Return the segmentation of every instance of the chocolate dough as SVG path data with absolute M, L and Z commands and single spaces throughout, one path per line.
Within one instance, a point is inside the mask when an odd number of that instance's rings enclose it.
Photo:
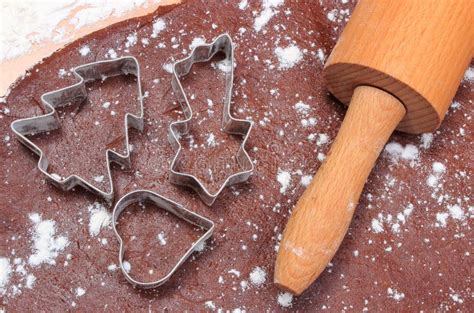
M 337 133 L 346 109 L 327 92 L 321 75 L 323 64 L 354 7 L 354 3 L 306 1 L 288 1 L 277 7 L 252 0 L 242 11 L 237 1 L 201 1 L 160 8 L 150 15 L 121 22 L 77 40 L 36 65 L 13 85 L 0 114 L 0 174 L 0 256 L 3 268 L 10 268 L 8 278 L 0 289 L 1 305 L 8 312 L 43 311 L 213 311 L 221 310 L 260 312 L 290 309 L 300 311 L 440 311 L 456 310 L 467 311 L 473 307 L 471 273 L 473 194 L 473 91 L 472 74 L 462 81 L 454 102 L 439 130 L 420 136 L 394 133 L 369 178 L 347 235 L 335 258 L 318 280 L 302 296 L 292 299 L 272 284 L 273 268 L 281 234 L 293 207 L 321 163 Z M 134 289 L 125 279 L 118 268 L 118 245 L 107 216 L 112 210 L 96 196 L 81 189 L 64 193 L 47 182 L 37 169 L 37 157 L 15 140 L 9 125 L 13 120 L 45 113 L 40 101 L 41 94 L 76 82 L 69 71 L 74 66 L 115 56 L 135 55 L 141 66 L 146 122 L 143 132 L 130 130 L 130 142 L 133 146 L 131 169 L 113 166 L 112 174 L 117 199 L 135 189 L 151 189 L 216 222 L 214 236 L 162 287 L 146 291 Z M 257 169 L 248 182 L 225 189 L 212 207 L 205 206 L 192 190 L 170 184 L 167 179 L 169 164 L 175 153 L 167 141 L 168 125 L 182 116 L 171 89 L 169 67 L 174 61 L 189 55 L 191 43 L 208 42 L 225 31 L 234 39 L 236 63 L 233 98 L 233 114 L 255 122 L 247 147 Z M 99 184 L 105 169 L 105 148 L 124 146 L 123 115 L 136 109 L 133 78 L 118 77 L 88 84 L 89 98 L 80 108 L 68 107 L 59 112 L 63 122 L 62 128 L 49 134 L 40 134 L 32 138 L 47 154 L 51 162 L 51 170 L 66 175 L 78 172 Z M 182 138 L 185 149 L 180 169 L 198 175 L 213 189 L 238 167 L 234 157 L 241 139 L 221 132 L 223 79 L 221 71 L 226 67 L 217 59 L 210 63 L 197 65 L 183 82 L 195 114 L 191 134 Z M 158 209 L 148 206 L 131 208 L 121 217 L 119 227 L 128 248 L 126 257 L 136 278 L 152 280 L 167 272 L 180 255 L 200 234 L 199 230 Z M 86 45 L 92 51 L 83 57 L 78 50 Z

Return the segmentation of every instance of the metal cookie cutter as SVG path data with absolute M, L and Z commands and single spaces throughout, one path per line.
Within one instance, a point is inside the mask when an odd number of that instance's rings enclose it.
M 185 116 L 184 120 L 171 123 L 169 130 L 169 140 L 176 152 L 170 167 L 170 181 L 175 184 L 187 186 L 196 191 L 204 203 L 210 206 L 226 186 L 246 181 L 253 172 L 254 166 L 250 158 L 245 149 L 245 145 L 251 130 L 253 122 L 235 118 L 231 115 L 230 110 L 231 98 L 232 94 L 234 63 L 233 44 L 231 38 L 228 34 L 222 34 L 209 44 L 200 45 L 194 48 L 190 56 L 173 64 L 172 88 L 177 96 Z M 180 79 L 189 73 L 194 63 L 207 62 L 211 60 L 215 54 L 221 52 L 225 54 L 224 60 L 230 64 L 230 68 L 225 74 L 225 93 L 222 126 L 224 131 L 229 134 L 243 135 L 243 141 L 236 155 L 237 161 L 242 170 L 229 176 L 216 193 L 211 193 L 196 176 L 186 173 L 182 173 L 177 171 L 182 149 L 179 138 L 189 132 L 191 126 L 192 114 L 192 109 L 182 85 Z
M 143 129 L 143 99 L 140 78 L 140 72 L 138 60 L 131 56 L 126 56 L 115 59 L 99 61 L 79 66 L 73 69 L 73 74 L 79 81 L 73 85 L 54 91 L 46 93 L 41 96 L 41 100 L 46 110 L 46 114 L 38 116 L 16 120 L 11 124 L 11 128 L 19 141 L 39 156 L 38 169 L 48 178 L 46 179 L 62 190 L 70 190 L 76 186 L 80 186 L 104 198 L 111 203 L 114 193 L 110 168 L 110 163 L 114 162 L 122 166 L 130 167 L 130 153 L 128 133 L 129 125 L 140 131 Z M 71 175 L 63 179 L 47 172 L 49 163 L 47 158 L 41 149 L 26 137 L 26 136 L 55 130 L 61 128 L 56 109 L 67 105 L 67 104 L 80 105 L 87 97 L 86 83 L 92 81 L 120 75 L 127 75 L 130 74 L 137 76 L 138 90 L 138 97 L 140 108 L 140 115 L 138 116 L 128 113 L 124 116 L 125 128 L 126 151 L 124 155 L 109 149 L 106 150 L 107 170 L 109 185 L 111 189 L 109 193 L 96 187 L 83 178 L 76 175 Z
M 186 209 L 181 205 L 158 194 L 147 190 L 139 190 L 128 193 L 117 202 L 113 211 L 113 226 L 115 233 L 120 245 L 119 252 L 119 265 L 124 275 L 129 282 L 135 286 L 147 289 L 158 287 L 167 281 L 186 260 L 200 245 L 212 235 L 214 228 L 214 223 L 210 220 L 204 217 Z M 196 241 L 192 245 L 169 272 L 162 278 L 158 280 L 150 282 L 144 282 L 138 281 L 131 277 L 124 267 L 123 263 L 123 259 L 125 251 L 122 239 L 117 230 L 118 217 L 130 204 L 144 202 L 150 203 L 159 208 L 162 208 L 180 218 L 192 224 L 201 227 L 207 231 Z

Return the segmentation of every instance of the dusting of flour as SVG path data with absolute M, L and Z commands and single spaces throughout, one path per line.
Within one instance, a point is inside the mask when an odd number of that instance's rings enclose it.
M 278 59 L 279 63 L 279 69 L 282 70 L 286 70 L 291 68 L 300 62 L 303 58 L 303 54 L 301 50 L 295 45 L 292 44 L 284 48 L 278 47 L 274 51 Z
M 4 257 L 0 257 L 0 295 L 4 295 L 6 293 L 6 289 L 12 270 L 10 263 L 8 259 Z
M 280 189 L 280 193 L 284 194 L 287 190 L 290 185 L 291 181 L 291 175 L 290 173 L 286 171 L 282 171 L 280 168 L 278 171 L 277 178 L 277 180 L 280 184 L 281 185 Z
M 111 222 L 111 215 L 104 206 L 99 203 L 95 202 L 94 204 L 88 206 L 88 212 L 90 213 L 89 230 L 89 234 L 93 237 L 97 236 L 102 228 L 109 226 Z
M 266 274 L 265 270 L 260 267 L 256 266 L 252 271 L 249 276 L 250 280 L 250 282 L 254 285 L 258 287 L 264 284 L 266 280 Z
M 279 305 L 284 308 L 288 308 L 292 306 L 293 295 L 291 293 L 285 292 L 283 293 L 279 293 L 277 299 Z
M 2 23 L 0 29 L 0 61 L 11 59 L 22 55 L 33 49 L 37 45 L 47 40 L 51 40 L 55 43 L 63 43 L 72 39 L 72 30 L 96 23 L 110 17 L 118 17 L 138 7 L 147 7 L 149 1 L 143 0 L 126 1 L 106 0 L 99 1 L 81 0 L 64 0 L 62 1 L 0 1 L 0 19 Z M 83 48 L 80 52 L 83 57 L 90 52 Z
M 41 216 L 37 213 L 33 213 L 28 216 L 34 225 L 32 234 L 33 240 L 33 249 L 34 253 L 28 258 L 28 264 L 34 267 L 46 263 L 52 265 L 56 264 L 55 260 L 59 253 L 64 250 L 69 243 L 67 237 L 63 236 L 56 236 L 56 228 L 55 221 L 51 220 L 42 220 Z
M 256 32 L 260 32 L 275 14 L 277 13 L 276 8 L 280 6 L 284 3 L 284 0 L 263 0 L 262 2 L 262 6 L 263 10 L 260 13 L 256 18 L 254 24 L 254 29 Z

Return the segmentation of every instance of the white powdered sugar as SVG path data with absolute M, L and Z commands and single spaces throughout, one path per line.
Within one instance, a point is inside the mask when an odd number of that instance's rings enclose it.
M 95 182 L 99 183 L 103 182 L 105 177 L 103 176 L 105 175 L 98 175 L 100 176 L 95 176 L 94 179 Z
M 126 47 L 128 48 L 134 46 L 138 41 L 137 33 L 135 32 L 136 33 L 129 34 L 126 39 L 125 46 Z
M 167 239 L 164 232 L 162 231 L 158 234 L 157 238 L 160 245 L 163 246 L 167 244 Z
M 305 175 L 301 177 L 301 182 L 300 180 L 301 185 L 305 187 L 309 186 L 310 182 L 311 183 L 313 176 L 311 175 Z
M 294 105 L 295 110 L 300 114 L 304 116 L 307 116 L 309 113 L 311 109 L 311 107 L 307 104 L 306 104 L 301 101 L 300 101 Z
M 51 220 L 43 220 L 39 214 L 35 213 L 29 215 L 30 219 L 34 224 L 33 231 L 33 249 L 34 253 L 29 257 L 28 262 L 32 267 L 38 266 L 44 263 L 55 265 L 55 260 L 59 253 L 64 250 L 69 243 L 67 238 L 64 236 L 56 236 L 56 230 L 55 221 Z
M 437 222 L 435 224 L 436 227 L 446 227 L 447 225 L 447 220 L 449 216 L 449 213 L 445 212 L 441 212 L 443 213 L 437 213 L 436 216 L 436 220 Z
M 446 170 L 446 166 L 439 162 L 434 162 L 432 165 L 433 172 L 437 174 L 441 174 L 445 172 Z
M 76 297 L 80 297 L 84 295 L 86 292 L 86 290 L 80 287 L 76 288 Z
M 285 0 L 263 0 L 262 3 L 263 10 L 260 13 L 256 18 L 254 22 L 254 30 L 257 32 L 261 31 L 264 26 L 268 23 L 273 16 L 277 13 L 276 8 L 283 4 Z
M 20 257 L 15 257 L 10 265 L 8 258 L 0 258 L 0 296 L 5 295 L 8 297 L 14 297 L 21 294 L 23 288 L 31 289 L 35 286 L 36 278 L 34 275 L 27 272 L 28 266 L 27 261 Z M 11 279 L 17 282 L 17 284 L 8 286 L 8 282 Z
M 118 56 L 115 50 L 111 48 L 112 49 L 108 49 L 106 56 L 107 57 L 112 58 L 110 59 L 114 59 L 118 57 Z
M 200 252 L 204 251 L 206 247 L 206 243 L 205 241 L 201 241 L 195 248 L 196 253 L 197 252 Z
M 316 118 L 312 117 L 311 117 L 307 119 L 302 119 L 301 121 L 301 125 L 304 127 L 309 127 L 314 126 L 318 123 L 317 122 Z
M 92 25 L 111 17 L 118 17 L 138 7 L 146 7 L 148 2 L 143 0 L 133 1 L 104 0 L 100 1 L 80 0 L 70 1 L 0 1 L 0 19 L 2 23 L 0 30 L 0 60 L 8 60 L 23 55 L 44 42 L 50 40 L 54 43 L 64 43 L 74 38 L 74 31 L 88 25 Z M 83 56 L 87 55 L 85 50 L 78 52 Z
M 317 56 L 321 63 L 324 64 L 326 57 L 324 51 L 320 48 L 318 48 L 317 52 Z
M 90 214 L 89 227 L 89 232 L 90 236 L 94 237 L 99 234 L 101 229 L 106 227 L 110 225 L 111 221 L 111 215 L 105 207 L 99 203 L 96 202 L 91 205 L 89 205 L 87 209 Z
M 336 21 L 336 17 L 338 13 L 338 10 L 336 9 L 334 9 L 332 10 L 327 13 L 327 17 L 331 22 L 335 22 Z
M 274 51 L 278 59 L 279 63 L 279 69 L 282 70 L 286 70 L 291 68 L 300 62 L 303 58 L 303 54 L 301 50 L 295 45 L 292 44 L 284 48 L 280 47 L 277 47 Z
M 280 184 L 281 185 L 280 189 L 280 193 L 284 194 L 287 190 L 290 185 L 291 181 L 291 175 L 289 172 L 279 169 L 277 175 L 277 180 Z
M 217 142 L 214 134 L 213 133 L 209 133 L 211 134 L 208 134 L 206 141 L 207 142 L 207 146 L 210 147 L 215 147 L 217 144 Z
M 264 284 L 266 280 L 266 274 L 265 270 L 260 267 L 256 266 L 252 271 L 249 276 L 250 280 L 250 282 L 254 285 L 258 287 Z
M 123 268 L 125 271 L 125 272 L 129 273 L 131 270 L 131 264 L 127 261 L 123 261 Z
M 469 67 L 466 71 L 464 75 L 464 80 L 466 81 L 470 81 L 470 82 L 474 81 L 474 69 L 473 67 Z
M 424 149 L 428 149 L 431 145 L 433 138 L 433 134 L 431 133 L 425 133 L 421 135 L 421 147 Z
M 210 301 L 206 301 L 204 304 L 205 308 L 212 310 L 215 310 L 216 308 L 216 307 L 213 301 L 209 300 Z
M 381 220 L 377 219 L 373 218 L 375 219 L 372 219 L 371 226 L 373 232 L 376 233 L 380 233 L 384 231 L 383 222 Z
M 89 46 L 85 45 L 83 46 L 79 49 L 79 52 L 82 57 L 83 56 L 87 56 L 91 51 Z
M 152 27 L 153 27 L 153 31 L 151 35 L 152 38 L 157 38 L 158 34 L 166 28 L 166 24 L 164 20 L 165 19 L 159 18 L 158 19 L 154 21 Z
M 333 9 L 327 13 L 327 17 L 331 22 L 335 22 L 339 23 L 345 20 L 347 21 L 350 14 L 350 10 L 348 9 L 343 9 L 337 10 L 339 9 Z
M 278 304 L 284 308 L 288 308 L 292 306 L 293 295 L 291 293 L 285 292 L 283 293 L 279 293 L 277 298 Z
M 410 203 L 405 207 L 405 208 L 402 213 L 398 213 L 397 216 L 397 218 L 400 222 L 405 223 L 406 219 L 407 218 L 411 215 L 414 209 L 414 205 Z
M 248 0 L 241 0 L 238 5 L 238 6 L 240 10 L 245 10 L 248 6 Z
M 59 69 L 58 73 L 58 77 L 62 78 L 68 74 L 68 72 L 64 69 Z
M 388 297 L 393 299 L 398 302 L 404 299 L 405 298 L 405 294 L 403 292 L 399 292 L 398 290 L 389 287 L 387 290 L 387 293 Z
M 167 64 L 163 64 L 162 68 L 167 72 L 171 74 L 173 71 L 173 64 L 171 63 L 165 63 Z
M 446 169 L 445 165 L 439 162 L 434 162 L 432 165 L 432 172 L 428 177 L 426 180 L 426 184 L 430 187 L 435 188 L 439 187 L 439 181 L 443 175 L 446 171 Z
M 329 136 L 327 134 L 323 133 L 321 134 L 318 135 L 317 143 L 316 141 L 317 146 L 321 146 L 328 143 L 329 141 Z
M 248 281 L 244 280 L 243 279 L 240 283 L 241 290 L 244 291 L 248 289 L 249 287 Z
M 12 270 L 12 268 L 9 261 L 6 257 L 0 257 L 0 295 L 4 295 L 6 293 L 6 289 Z
M 216 63 L 217 68 L 224 73 L 230 73 L 232 69 L 232 62 L 228 60 L 223 60 Z M 235 66 L 236 62 L 235 64 L 234 62 L 234 68 Z
M 450 108 L 455 111 L 461 108 L 462 104 L 457 101 L 453 101 L 451 104 Z
M 464 303 L 464 300 L 463 299 L 459 294 L 455 293 L 450 293 L 449 295 L 451 299 L 455 302 L 460 304 Z M 451 287 L 450 289 L 452 290 Z
M 26 287 L 30 289 L 32 289 L 36 281 L 36 277 L 32 274 L 28 274 L 26 278 Z
M 233 275 L 237 277 L 240 277 L 240 271 L 239 271 L 235 269 L 232 269 L 228 271 L 228 273 Z
M 438 185 L 438 179 L 435 175 L 431 175 L 427 178 L 426 183 L 427 185 L 433 188 L 437 187 Z
M 402 211 L 398 213 L 394 216 L 391 214 L 385 214 L 379 213 L 376 218 L 372 219 L 371 224 L 371 229 L 373 233 L 382 233 L 385 229 L 384 224 L 395 234 L 400 233 L 400 227 L 406 223 L 409 217 L 412 213 L 414 209 L 414 205 L 412 203 L 408 203 L 403 209 Z
M 449 214 L 453 219 L 459 220 L 461 221 L 465 219 L 466 217 L 464 211 L 459 205 L 455 204 L 453 205 L 449 205 L 447 206 Z
M 204 38 L 200 37 L 195 37 L 197 38 L 194 38 L 189 46 L 189 49 L 192 50 L 196 47 L 202 45 L 206 44 L 206 42 Z
M 417 147 L 411 144 L 407 144 L 404 148 L 401 144 L 395 142 L 391 142 L 386 145 L 385 150 L 384 150 L 386 154 L 388 154 L 393 161 L 401 160 L 405 160 L 410 161 L 410 165 L 413 166 L 419 155 L 419 151 Z

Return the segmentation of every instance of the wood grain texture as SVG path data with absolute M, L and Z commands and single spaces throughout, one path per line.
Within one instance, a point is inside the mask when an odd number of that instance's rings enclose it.
M 365 182 L 387 140 L 405 114 L 405 109 L 399 100 L 386 92 L 376 88 L 367 86 L 361 86 L 356 88 L 348 110 L 338 135 L 332 146 L 327 158 L 298 202 L 284 232 L 277 259 L 275 270 L 275 282 L 279 287 L 297 295 L 306 289 L 319 275 L 325 268 L 336 252 L 346 233 Z
M 330 91 L 341 101 L 347 105 L 350 101 L 355 87 L 361 85 L 372 85 L 389 92 L 401 100 L 407 110 L 407 114 L 398 126 L 398 130 L 413 133 L 431 132 L 439 126 L 448 108 L 466 69 L 474 55 L 474 0 L 425 0 L 421 1 L 405 0 L 361 0 L 358 4 L 330 56 L 325 66 L 325 80 Z

